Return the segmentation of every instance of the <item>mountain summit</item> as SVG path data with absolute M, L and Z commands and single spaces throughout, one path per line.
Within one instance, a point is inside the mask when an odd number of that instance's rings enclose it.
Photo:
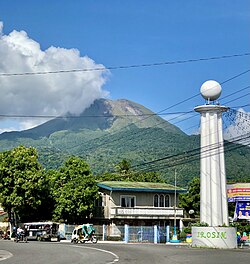
M 164 123 L 163 127 L 180 133 L 181 131 L 177 128 L 153 113 L 153 112 L 141 105 L 128 100 L 122 99 L 116 101 L 105 99 L 99 99 L 94 101 L 90 107 L 86 109 L 78 116 L 68 114 L 63 117 L 57 117 L 38 126 L 27 130 L 21 131 L 5 132 L 0 135 L 0 140 L 2 139 L 13 140 L 19 138 L 27 138 L 38 139 L 42 137 L 48 137 L 52 134 L 58 131 L 78 131 L 83 129 L 94 130 L 106 130 L 110 129 L 112 130 L 121 128 L 130 124 L 134 124 L 138 127 L 152 127 Z
M 90 166 L 94 175 L 113 172 L 117 164 L 124 159 L 128 160 L 131 164 L 133 171 L 140 172 L 156 172 L 170 183 L 174 184 L 174 170 L 177 170 L 178 178 L 178 185 L 183 186 L 187 186 L 188 182 L 194 177 L 198 177 L 200 173 L 199 164 L 200 160 L 199 153 L 199 136 L 189 136 L 176 127 L 143 106 L 128 100 L 115 100 L 100 99 L 93 102 L 91 106 L 83 111 L 79 116 L 68 114 L 63 117 L 59 117 L 51 120 L 34 128 L 18 132 L 7 132 L 0 135 L 0 151 L 13 148 L 20 145 L 37 147 L 40 163 L 47 169 L 51 169 L 60 167 L 68 157 L 73 155 L 82 157 Z M 238 146 L 228 142 L 225 146 L 225 154 L 227 179 L 233 181 L 249 181 L 250 160 L 250 148 L 246 146 Z

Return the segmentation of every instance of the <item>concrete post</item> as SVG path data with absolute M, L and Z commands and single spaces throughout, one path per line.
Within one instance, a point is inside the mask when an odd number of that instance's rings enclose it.
M 129 241 L 129 225 L 125 224 L 124 229 L 124 239 L 125 243 L 128 243 Z
M 158 238 L 158 230 L 157 225 L 154 225 L 154 244 L 157 244 Z
M 167 244 L 170 240 L 170 226 L 166 226 L 166 242 Z
M 104 223 L 103 225 L 103 241 L 106 241 L 107 237 L 107 227 Z

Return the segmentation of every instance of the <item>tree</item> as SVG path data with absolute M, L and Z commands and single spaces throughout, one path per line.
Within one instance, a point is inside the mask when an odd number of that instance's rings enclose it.
M 126 160 L 127 159 L 122 159 L 124 160 L 120 160 L 122 161 L 120 162 L 115 166 L 120 174 L 127 175 L 131 173 L 131 165 L 130 161 Z
M 116 166 L 115 164 L 115 169 L 118 171 L 114 173 L 105 173 L 99 176 L 98 175 L 98 180 L 103 181 L 123 181 L 144 182 L 165 182 L 164 180 L 160 178 L 159 173 L 155 172 L 139 172 L 132 170 L 132 167 L 130 162 L 125 159 L 121 160 Z
M 77 157 L 72 157 L 67 160 L 62 168 L 57 172 L 59 173 L 54 173 L 51 179 L 51 183 L 54 201 L 55 201 L 55 206 L 53 216 L 55 220 L 63 220 L 69 223 L 78 223 L 82 222 L 89 217 L 92 211 L 94 205 L 94 201 L 99 197 L 97 185 L 95 179 L 92 174 L 88 165 L 85 161 Z
M 194 214 L 197 215 L 201 214 L 200 213 L 200 179 L 198 178 L 193 178 L 188 187 L 188 190 L 186 194 L 181 194 L 179 198 L 179 207 L 183 207 L 188 214 L 190 210 L 194 210 Z
M 33 147 L 27 148 L 23 146 L 19 146 L 19 147 L 0 153 L 0 201 L 5 211 L 7 211 L 10 218 L 14 213 L 22 220 L 26 220 L 38 215 L 39 209 L 46 196 L 46 191 L 48 182 L 45 174 L 38 160 L 38 156 L 36 151 Z

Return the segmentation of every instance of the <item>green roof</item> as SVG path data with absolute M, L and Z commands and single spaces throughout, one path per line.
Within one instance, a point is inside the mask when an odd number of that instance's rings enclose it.
M 112 191 L 125 191 L 144 192 L 174 192 L 175 190 L 175 186 L 173 185 L 168 184 L 164 183 L 141 182 L 134 182 L 114 181 L 105 181 L 101 182 L 97 182 L 99 183 L 97 185 L 101 188 L 106 189 Z M 180 193 L 185 192 L 186 192 L 186 190 L 178 187 L 176 187 L 176 192 Z

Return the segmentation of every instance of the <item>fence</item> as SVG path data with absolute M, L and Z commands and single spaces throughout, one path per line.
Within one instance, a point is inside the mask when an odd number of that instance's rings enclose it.
M 96 231 L 96 235 L 99 240 L 105 241 L 110 240 L 123 241 L 127 243 L 131 243 L 135 242 L 140 243 L 165 243 L 169 241 L 170 237 L 170 231 L 169 226 L 165 227 L 156 226 L 130 226 L 126 225 L 122 226 L 110 225 L 95 225 L 94 227 Z M 75 226 L 73 225 L 64 225 L 60 232 L 62 237 L 66 237 L 66 241 L 71 239 L 71 234 Z
M 73 231 L 76 226 L 75 225 L 71 225 L 61 224 L 60 225 L 59 229 L 60 237 L 65 239 L 67 240 L 71 240 L 71 236 Z M 103 234 L 105 234 L 105 232 L 103 232 L 104 226 L 100 225 L 96 225 L 98 226 L 94 226 L 94 227 L 96 231 L 95 233 L 99 241 L 100 240 L 104 240 L 103 238 Z

